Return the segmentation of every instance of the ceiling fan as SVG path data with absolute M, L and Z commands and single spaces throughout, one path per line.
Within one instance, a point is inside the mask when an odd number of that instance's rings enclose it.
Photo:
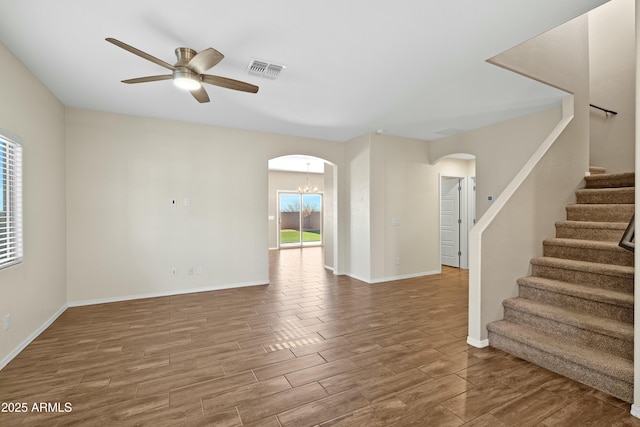
M 191 48 L 181 47 L 174 50 L 178 61 L 172 65 L 118 40 L 113 38 L 106 38 L 107 41 L 145 59 L 171 70 L 173 74 L 151 76 L 122 80 L 123 83 L 131 84 L 167 80 L 171 80 L 178 87 L 189 91 L 198 102 L 205 103 L 210 101 L 209 96 L 201 83 L 205 83 L 235 90 L 257 94 L 259 87 L 252 84 L 220 76 L 203 74 L 217 64 L 224 58 L 223 54 L 212 48 L 197 52 Z

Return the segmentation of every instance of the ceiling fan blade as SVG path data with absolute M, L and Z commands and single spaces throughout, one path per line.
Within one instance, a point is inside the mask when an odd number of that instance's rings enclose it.
M 220 62 L 224 58 L 223 54 L 212 48 L 208 48 L 200 52 L 193 57 L 189 62 L 187 66 L 199 74 L 202 74 Z
M 134 54 L 159 65 L 171 70 L 173 70 L 176 68 L 174 66 L 142 51 L 129 45 L 118 40 L 113 38 L 106 38 L 105 40 Z
M 197 101 L 201 103 L 205 103 L 210 101 L 209 97 L 205 89 L 201 86 L 200 88 L 192 91 L 190 91 L 193 96 Z
M 131 84 L 138 83 L 143 83 L 157 81 L 165 80 L 169 80 L 173 78 L 173 76 L 171 75 L 158 75 L 156 76 L 151 76 L 122 80 L 123 83 Z
M 209 75 L 202 75 L 202 82 L 222 87 L 240 91 L 254 93 L 258 93 L 259 87 L 248 83 L 232 79 L 219 76 Z

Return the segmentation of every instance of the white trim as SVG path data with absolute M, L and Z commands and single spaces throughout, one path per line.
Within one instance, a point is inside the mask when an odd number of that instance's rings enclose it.
M 346 273 L 347 276 L 356 280 L 362 281 L 362 282 L 370 284 L 373 283 L 367 279 L 366 279 L 357 275 L 355 275 L 351 273 Z
M 117 297 L 111 297 L 99 299 L 69 302 L 68 307 L 75 307 L 99 304 L 125 301 L 149 298 L 153 298 L 202 292 L 254 286 L 263 286 L 269 284 L 269 279 L 265 281 L 247 282 L 231 284 L 226 284 L 210 286 L 199 288 L 184 289 L 159 292 L 144 294 L 132 295 Z
M 436 270 L 432 271 L 416 273 L 398 276 L 393 276 L 376 279 L 369 283 L 373 284 L 399 280 L 409 279 L 421 277 L 434 275 L 441 274 L 441 270 Z
M 0 371 L 32 342 L 54 322 L 69 306 L 65 304 L 37 329 L 3 359 L 0 362 Z
M 467 344 L 468 344 L 477 348 L 484 348 L 489 346 L 489 340 L 487 339 L 481 340 L 477 340 L 469 336 L 467 338 Z
M 469 234 L 469 253 L 470 257 L 469 272 L 469 335 L 477 343 L 483 342 L 482 338 L 486 333 L 486 325 L 487 321 L 483 320 L 482 304 L 481 261 L 482 235 L 503 208 L 530 174 L 542 158 L 564 131 L 574 117 L 574 95 L 570 94 L 563 98 L 563 117 L 518 173 L 479 219 Z
M 333 272 L 334 272 L 334 268 L 325 264 L 324 267 L 324 268 Z
M 393 276 L 381 278 L 373 280 L 365 279 L 356 275 L 350 274 L 346 274 L 347 276 L 360 281 L 364 282 L 368 284 L 375 284 L 389 282 L 399 280 L 409 279 L 440 274 L 442 273 L 441 268 L 440 270 L 436 270 L 398 276 Z
M 630 414 L 635 417 L 638 418 L 640 418 L 640 407 L 634 404 L 632 404 L 631 407 Z

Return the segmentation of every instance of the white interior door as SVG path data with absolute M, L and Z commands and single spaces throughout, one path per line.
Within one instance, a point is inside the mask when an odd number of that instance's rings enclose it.
M 440 232 L 441 236 L 441 264 L 456 267 L 460 267 L 460 244 L 461 222 L 460 203 L 461 191 L 460 178 L 441 177 L 441 228 Z

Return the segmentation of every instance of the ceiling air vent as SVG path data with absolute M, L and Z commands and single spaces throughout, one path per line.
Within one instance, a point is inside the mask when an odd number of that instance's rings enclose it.
M 265 78 L 274 80 L 278 78 L 283 69 L 286 68 L 284 65 L 274 64 L 259 60 L 252 60 L 249 64 L 247 69 L 247 73 L 251 75 L 260 76 Z
M 252 60 L 249 65 L 247 72 L 251 75 L 262 76 L 266 69 L 269 64 L 268 63 L 256 60 Z

